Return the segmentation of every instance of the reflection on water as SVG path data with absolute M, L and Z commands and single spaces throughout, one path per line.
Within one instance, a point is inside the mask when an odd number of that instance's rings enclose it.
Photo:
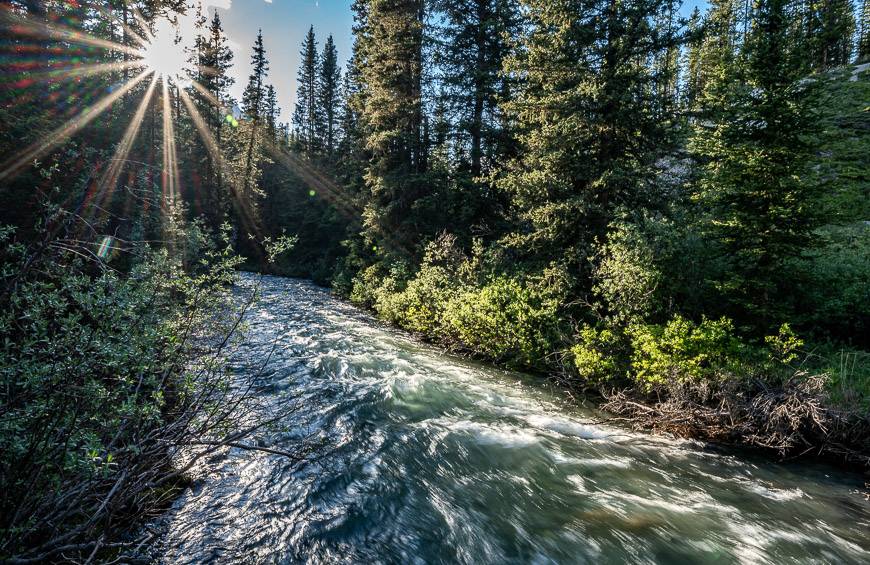
M 299 406 L 262 442 L 291 450 L 303 436 L 323 442 L 307 465 L 299 465 L 281 456 L 235 449 L 206 463 L 206 477 L 180 498 L 168 518 L 168 532 L 160 550 L 165 563 L 237 562 L 470 563 L 870 563 L 870 504 L 855 494 L 861 478 L 818 465 L 776 465 L 702 450 L 694 443 L 667 440 L 594 424 L 595 415 L 563 405 L 556 396 L 517 375 L 448 356 L 386 328 L 307 282 L 264 276 L 261 298 L 250 313 L 250 339 L 237 363 L 270 357 L 260 393 L 276 399 L 296 394 Z

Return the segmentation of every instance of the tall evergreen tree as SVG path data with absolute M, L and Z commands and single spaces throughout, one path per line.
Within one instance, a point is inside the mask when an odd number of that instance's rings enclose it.
M 704 38 L 703 33 L 701 13 L 697 5 L 693 10 L 687 22 L 686 41 L 682 64 L 683 70 L 683 80 L 681 98 L 682 107 L 691 112 L 695 109 L 701 91 L 702 81 L 702 68 L 701 52 Z
M 807 38 L 812 69 L 819 72 L 847 64 L 851 58 L 853 37 L 855 30 L 855 22 L 851 0 L 821 0 L 816 2 L 809 2 L 811 9 L 809 16 L 812 20 L 808 24 L 810 36 Z
M 732 301 L 736 314 L 744 314 L 744 319 L 759 320 L 763 330 L 778 321 L 778 316 L 787 304 L 787 296 L 781 293 L 792 273 L 789 268 L 813 242 L 813 231 L 819 226 L 817 187 L 806 181 L 805 167 L 811 152 L 807 139 L 812 130 L 812 84 L 802 80 L 804 63 L 789 42 L 787 0 L 757 0 L 752 27 L 739 59 L 731 62 L 708 89 L 708 120 L 696 123 L 691 147 L 703 166 L 698 197 L 710 213 L 706 225 L 728 265 L 718 286 Z
M 698 80 L 698 96 L 702 97 L 706 94 L 708 87 L 719 79 L 732 62 L 737 52 L 739 43 L 738 38 L 738 12 L 735 0 L 712 0 L 704 19 L 704 37 L 701 47 L 699 58 L 701 62 Z
M 508 240 L 546 262 L 559 255 L 571 265 L 584 264 L 596 239 L 604 237 L 618 207 L 627 206 L 636 209 L 649 203 L 653 196 L 656 157 L 668 147 L 669 132 L 662 118 L 654 115 L 651 93 L 658 78 L 644 62 L 663 47 L 649 22 L 670 0 L 617 2 L 606 0 L 554 3 L 550 0 L 526 0 L 525 4 L 532 27 L 516 55 L 508 61 L 507 69 L 524 81 L 516 99 L 507 106 L 520 129 L 521 155 L 509 164 L 506 174 L 499 181 L 499 186 L 512 194 L 521 228 Z
M 253 180 L 256 163 L 256 149 L 258 144 L 265 99 L 265 82 L 269 69 L 269 64 L 266 58 L 261 29 L 254 44 L 251 60 L 252 72 L 242 97 L 242 109 L 248 119 L 248 137 L 245 155 L 243 173 L 243 184 L 247 196 L 253 184 Z
M 423 178 L 424 149 L 422 141 L 422 61 L 424 2 L 420 0 L 369 0 L 364 5 L 366 19 L 358 34 L 360 56 L 364 62 L 360 69 L 364 91 L 362 116 L 366 133 L 366 148 L 370 155 L 365 177 L 371 195 L 367 200 L 364 213 L 364 229 L 366 237 L 380 250 L 390 249 L 413 254 L 412 247 L 431 231 L 415 204 L 429 193 L 428 187 Z
M 655 42 L 659 44 L 659 49 L 652 54 L 652 75 L 655 79 L 653 97 L 656 113 L 659 118 L 666 120 L 673 116 L 677 101 L 680 69 L 679 65 L 680 43 L 677 7 L 674 2 L 665 2 L 660 7 L 660 11 L 655 15 L 653 32 L 655 36 Z
M 857 45 L 857 62 L 864 63 L 870 61 L 870 4 L 867 0 L 863 0 L 859 12 L 860 22 L 860 27 Z
M 509 52 L 511 39 L 520 33 L 521 17 L 517 0 L 437 0 L 436 6 L 444 18 L 437 35 L 440 44 L 435 61 L 440 72 L 443 92 L 459 119 L 457 129 L 462 145 L 467 143 L 471 177 L 480 177 L 485 168 L 495 165 L 503 151 L 499 117 L 498 98 L 503 89 L 504 78 L 501 74 L 502 62 Z
M 318 135 L 321 130 L 321 108 L 318 102 L 318 82 L 320 70 L 320 62 L 314 29 L 312 25 L 302 43 L 302 48 L 300 52 L 301 61 L 297 77 L 297 90 L 296 103 L 293 121 L 298 139 L 307 153 L 311 153 L 318 150 L 321 144 Z
M 333 155 L 335 149 L 339 112 L 341 80 L 341 70 L 338 63 L 337 51 L 331 34 L 325 42 L 321 59 L 317 98 L 321 118 L 318 122 L 320 129 L 318 136 L 327 155 Z
M 278 105 L 276 92 L 273 85 L 269 84 L 266 89 L 264 108 L 264 115 L 266 123 L 266 130 L 267 138 L 274 143 L 278 138 L 278 120 L 280 113 L 280 109 Z

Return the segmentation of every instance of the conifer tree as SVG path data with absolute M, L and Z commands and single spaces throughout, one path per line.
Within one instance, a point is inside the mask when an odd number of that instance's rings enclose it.
M 243 183 L 247 194 L 253 185 L 254 169 L 256 165 L 256 160 L 255 150 L 259 142 L 258 138 L 264 109 L 265 95 L 265 79 L 268 73 L 269 65 L 266 58 L 261 29 L 254 44 L 251 61 L 252 71 L 242 99 L 242 109 L 248 119 L 248 137 L 243 170 Z
M 339 108 L 341 81 L 341 70 L 338 63 L 337 51 L 331 34 L 325 42 L 321 59 L 317 98 L 321 118 L 318 122 L 319 129 L 318 136 L 327 155 L 331 156 L 334 152 L 336 143 L 337 124 L 339 116 Z
M 363 63 L 360 67 L 364 92 L 362 114 L 366 135 L 366 148 L 370 155 L 365 177 L 371 196 L 367 200 L 363 218 L 365 235 L 380 252 L 389 249 L 412 254 L 414 245 L 435 228 L 424 228 L 425 219 L 413 205 L 429 193 L 429 188 L 424 181 L 422 130 L 422 57 L 424 4 L 422 0 L 368 0 L 361 8 L 365 10 L 365 21 L 358 33 L 360 56 Z
M 698 78 L 698 87 L 697 96 L 702 97 L 706 94 L 708 86 L 717 80 L 733 61 L 738 47 L 738 13 L 735 7 L 735 0 L 712 0 L 704 19 L 704 37 L 701 47 L 699 58 L 701 62 Z
M 226 125 L 224 107 L 230 104 L 228 89 L 236 82 L 229 72 L 232 66 L 233 55 L 223 30 L 219 15 L 216 11 L 207 30 L 196 38 L 197 66 L 194 70 L 196 79 L 210 96 L 205 96 L 194 89 L 193 95 L 209 129 L 214 135 L 218 151 L 224 151 L 223 135 Z M 209 187 L 208 193 L 210 202 L 210 208 L 216 222 L 221 221 L 228 208 L 227 196 L 223 190 L 223 172 L 219 164 L 214 162 L 214 156 L 203 147 L 204 158 L 207 162 L 206 173 L 206 183 Z
M 652 201 L 656 156 L 668 146 L 669 132 L 664 121 L 652 111 L 656 103 L 650 95 L 658 78 L 645 62 L 662 47 L 649 21 L 664 8 L 669 0 L 614 2 L 599 0 L 557 3 L 547 0 L 526 0 L 525 4 L 532 27 L 516 55 L 507 61 L 507 70 L 524 80 L 520 91 L 507 107 L 518 126 L 522 149 L 497 184 L 512 195 L 521 226 L 509 241 L 546 262 L 557 256 L 576 266 L 585 262 L 596 239 L 604 238 L 618 206 L 641 207 Z
M 667 120 L 673 115 L 677 102 L 679 75 L 679 58 L 681 38 L 679 36 L 677 14 L 677 6 L 672 2 L 665 2 L 660 6 L 660 10 L 654 18 L 654 28 L 655 40 L 660 46 L 652 55 L 652 74 L 655 79 L 653 97 L 656 114 L 660 119 Z
M 300 66 L 298 71 L 296 104 L 293 119 L 297 137 L 306 152 L 310 154 L 319 149 L 321 144 L 318 135 L 321 130 L 321 108 L 318 102 L 318 82 L 320 70 L 320 62 L 314 29 L 312 25 L 302 43 Z
M 808 136 L 812 131 L 813 85 L 802 79 L 804 64 L 799 53 L 790 46 L 787 0 L 757 0 L 751 28 L 740 57 L 730 63 L 708 88 L 706 103 L 708 108 L 707 119 L 695 123 L 695 133 L 690 146 L 704 168 L 697 197 L 710 213 L 705 225 L 727 264 L 724 275 L 716 284 L 731 301 L 735 314 L 750 314 L 743 319 L 759 320 L 762 330 L 775 323 L 788 298 L 780 293 L 792 272 L 790 267 L 813 242 L 813 232 L 819 224 L 817 195 L 818 187 L 807 182 L 804 167 L 810 155 Z
M 234 85 L 235 79 L 228 73 L 233 64 L 233 54 L 229 46 L 227 37 L 224 33 L 219 15 L 216 11 L 210 23 L 208 36 L 200 60 L 201 70 L 199 82 L 215 99 L 222 104 L 227 105 L 230 88 Z M 221 108 L 213 106 L 211 111 L 207 115 L 207 119 L 217 137 L 220 146 L 222 124 L 224 116 Z
M 264 112 L 266 123 L 266 130 L 267 138 L 271 141 L 277 141 L 278 135 L 278 119 L 280 112 L 277 102 L 277 96 L 273 85 L 269 84 L 266 89 L 264 108 Z
M 695 109 L 701 91 L 702 79 L 702 67 L 701 51 L 704 40 L 701 14 L 699 8 L 695 7 L 692 12 L 687 23 L 686 42 L 682 64 L 684 77 L 681 95 L 681 102 L 684 109 L 691 111 Z
M 504 82 L 501 72 L 503 61 L 510 49 L 509 41 L 519 33 L 521 22 L 518 0 L 437 0 L 436 6 L 444 18 L 437 35 L 440 45 L 435 62 L 439 69 L 444 90 L 442 96 L 447 99 L 452 110 L 458 117 L 457 132 L 462 138 L 460 142 L 468 145 L 471 177 L 479 177 L 484 170 L 486 161 L 492 167 L 504 151 L 499 142 L 503 139 L 499 127 L 497 100 Z
M 844 65 L 849 62 L 852 51 L 852 41 L 855 30 L 855 23 L 851 0 L 823 0 L 811 3 L 813 9 L 811 13 L 813 34 L 808 38 L 813 70 L 822 71 Z
M 870 4 L 867 0 L 863 0 L 859 12 L 860 22 L 860 29 L 857 44 L 857 63 L 865 63 L 870 61 Z

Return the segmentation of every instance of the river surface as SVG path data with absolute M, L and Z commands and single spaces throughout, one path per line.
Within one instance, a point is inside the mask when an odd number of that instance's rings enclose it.
M 239 372 L 268 359 L 256 392 L 268 402 L 294 397 L 295 409 L 287 409 L 279 427 L 250 440 L 261 445 L 292 451 L 303 439 L 313 447 L 306 464 L 265 452 L 234 449 L 205 463 L 199 480 L 177 502 L 165 519 L 166 534 L 159 548 L 164 563 L 680 563 L 870 563 L 870 505 L 858 491 L 863 478 L 821 465 L 780 464 L 600 424 L 601 415 L 569 404 L 533 379 L 448 355 L 387 327 L 310 283 L 291 279 L 244 275 L 241 293 L 260 280 L 261 297 L 248 314 L 249 337 L 234 361 Z

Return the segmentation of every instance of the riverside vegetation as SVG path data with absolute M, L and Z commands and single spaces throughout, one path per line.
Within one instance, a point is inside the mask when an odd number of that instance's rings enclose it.
M 870 170 L 870 20 L 867 3 L 718 0 L 682 19 L 674 1 L 450 0 L 354 0 L 354 51 L 343 73 L 332 37 L 320 47 L 313 27 L 303 42 L 293 124 L 282 124 L 263 36 L 256 38 L 243 99 L 231 98 L 233 58 L 218 12 L 172 0 L 98 1 L 86 4 L 13 0 L 2 5 L 2 32 L 10 71 L 0 106 L 2 265 L 0 348 L 0 556 L 27 562 L 74 554 L 84 561 L 101 552 L 122 552 L 142 540 L 117 539 L 121 523 L 161 507 L 178 483 L 177 454 L 192 447 L 201 455 L 243 438 L 244 400 L 229 401 L 235 383 L 221 362 L 242 315 L 228 299 L 237 266 L 312 278 L 385 319 L 452 349 L 552 377 L 570 394 L 594 390 L 607 410 L 635 425 L 771 450 L 779 455 L 822 454 L 866 466 L 870 463 Z M 181 14 L 195 20 L 179 70 L 139 76 L 141 40 Z

